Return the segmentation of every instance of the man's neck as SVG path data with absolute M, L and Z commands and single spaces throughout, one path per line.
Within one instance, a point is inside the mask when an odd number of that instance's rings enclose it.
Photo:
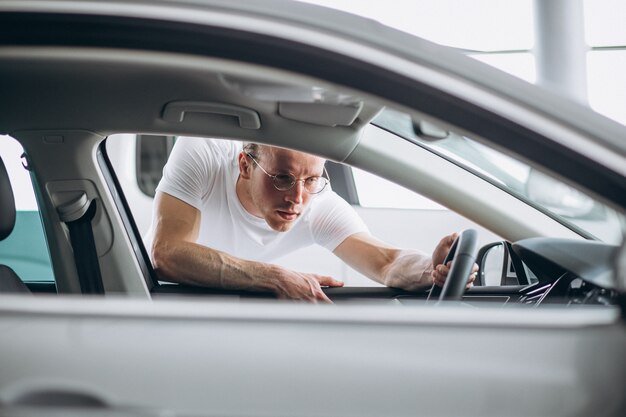
M 243 208 L 251 215 L 257 217 L 262 217 L 254 204 L 250 195 L 249 188 L 249 183 L 238 176 L 236 183 L 236 195 Z

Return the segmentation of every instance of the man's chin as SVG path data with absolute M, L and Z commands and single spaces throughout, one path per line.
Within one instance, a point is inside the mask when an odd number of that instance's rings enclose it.
M 293 222 L 282 222 L 280 223 L 273 222 L 268 224 L 274 231 L 281 232 L 285 232 L 289 231 L 292 227 L 293 226 Z
M 295 223 L 295 220 L 297 220 L 298 216 L 292 219 L 284 219 L 282 216 L 278 215 L 274 218 L 270 219 L 266 219 L 267 224 L 274 230 L 280 232 L 285 232 L 291 229 Z

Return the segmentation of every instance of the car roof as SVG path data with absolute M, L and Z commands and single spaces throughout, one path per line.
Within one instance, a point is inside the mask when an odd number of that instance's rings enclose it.
M 624 134 L 623 126 L 586 110 L 586 106 L 575 103 L 541 88 L 536 87 L 475 60 L 467 57 L 451 48 L 439 45 L 384 25 L 376 21 L 337 10 L 291 0 L 264 0 L 252 2 L 236 2 L 221 0 L 145 1 L 99 0 L 79 1 L 38 0 L 34 2 L 6 1 L 0 5 L 0 11 L 8 13 L 27 13 L 34 14 L 44 12 L 60 14 L 107 16 L 160 20 L 164 19 L 187 24 L 220 25 L 232 24 L 233 16 L 239 18 L 240 30 L 269 34 L 287 30 L 286 26 L 296 27 L 301 30 L 299 37 L 294 36 L 295 41 L 301 40 L 304 35 L 311 35 L 305 40 L 311 44 L 321 44 L 330 49 L 332 45 L 323 44 L 327 39 L 320 35 L 325 34 L 380 50 L 432 69 L 452 77 L 458 77 L 523 105 L 535 108 L 557 119 L 563 120 L 580 130 L 596 137 L 604 143 L 623 151 L 626 147 L 622 138 Z M 244 26 L 254 20 L 275 23 L 275 25 Z M 31 33 L 38 28 L 27 28 Z

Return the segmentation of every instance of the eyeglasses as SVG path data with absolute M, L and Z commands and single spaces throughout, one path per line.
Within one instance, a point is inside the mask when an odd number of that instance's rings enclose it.
M 318 194 L 324 189 L 329 182 L 329 179 L 321 176 L 315 176 L 304 179 L 298 179 L 290 174 L 284 174 L 272 175 L 267 172 L 250 153 L 246 153 L 246 155 L 251 158 L 260 169 L 270 178 L 275 189 L 281 191 L 287 191 L 293 188 L 297 182 L 302 181 L 305 191 L 311 194 Z M 324 172 L 328 177 L 328 174 L 324 166 Z

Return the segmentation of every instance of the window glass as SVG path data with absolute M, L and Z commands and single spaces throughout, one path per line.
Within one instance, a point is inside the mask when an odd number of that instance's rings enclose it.
M 490 181 L 499 187 L 545 213 L 550 215 L 580 234 L 591 236 L 609 243 L 618 244 L 622 241 L 621 231 L 626 222 L 624 216 L 589 196 L 547 175 L 512 157 L 487 147 L 472 139 L 452 132 L 447 132 L 447 137 L 433 141 L 422 140 L 415 132 L 409 115 L 386 109 L 375 119 L 374 123 L 446 158 Z
M 622 0 L 584 0 L 584 6 L 585 24 L 586 40 L 589 45 L 594 47 L 599 46 L 626 46 L 626 26 L 624 22 L 626 18 L 626 3 Z
M 12 233 L 4 240 L 0 242 L 0 264 L 6 265 L 12 268 L 19 277 L 25 282 L 55 282 L 48 249 L 35 197 L 29 172 L 23 167 L 21 157 L 23 150 L 20 144 L 12 138 L 7 136 L 0 136 L 0 154 L 8 173 L 15 199 L 16 209 L 16 222 Z
M 612 118 L 626 126 L 626 76 L 626 50 L 608 50 L 606 51 L 597 51 L 589 52 L 587 60 L 588 68 L 588 88 L 589 102 L 592 108 L 608 117 Z M 610 83 L 605 81 L 610 79 Z
M 162 171 L 175 141 L 175 136 L 142 135 L 137 135 L 137 143 L 136 176 L 139 188 L 148 196 L 154 197 L 159 182 L 162 176 Z
M 446 208 L 435 202 L 414 192 L 394 183 L 362 170 L 356 168 L 352 168 L 353 175 L 359 198 L 359 202 L 362 207 L 381 208 L 417 209 L 434 210 L 447 210 Z

